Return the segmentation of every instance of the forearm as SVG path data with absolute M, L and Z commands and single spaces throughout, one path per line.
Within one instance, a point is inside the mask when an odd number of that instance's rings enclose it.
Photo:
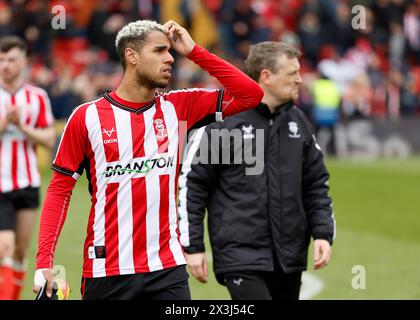
M 263 92 L 260 86 L 253 80 L 237 68 L 228 62 L 215 55 L 210 53 L 205 49 L 197 45 L 194 48 L 188 56 L 188 58 L 205 70 L 211 75 L 215 77 L 225 88 L 227 93 L 236 99 L 239 104 L 244 108 L 252 108 L 259 104 L 263 96 Z
M 36 262 L 36 267 L 37 269 L 53 267 L 53 261 L 56 244 L 65 220 L 72 192 L 76 181 L 71 177 L 54 171 L 53 177 L 47 189 L 41 216 L 38 240 L 38 250 Z
M 31 128 L 27 126 L 22 126 L 21 129 L 28 139 L 35 144 L 40 144 L 50 149 L 54 147 L 56 136 L 54 127 L 44 128 L 46 129 L 36 128 Z

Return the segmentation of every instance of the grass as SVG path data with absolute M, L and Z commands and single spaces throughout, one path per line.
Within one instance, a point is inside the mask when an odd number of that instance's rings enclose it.
M 334 208 L 337 225 L 337 237 L 333 247 L 333 257 L 327 268 L 315 272 L 311 270 L 307 271 L 324 281 L 324 290 L 313 299 L 420 299 L 420 274 L 418 270 L 420 263 L 420 227 L 419 210 L 420 158 L 412 158 L 405 160 L 351 161 L 327 159 L 327 165 L 331 174 L 331 195 L 334 201 Z M 79 294 L 82 263 L 82 247 L 85 235 L 90 202 L 88 196 L 86 178 L 81 176 L 75 188 L 66 222 L 56 250 L 55 265 L 63 265 L 66 269 L 66 276 L 72 290 L 72 299 L 81 299 Z M 211 271 L 209 282 L 204 285 L 190 277 L 191 290 L 193 299 L 230 299 L 225 287 L 218 285 Z M 29 268 L 23 295 L 23 299 L 34 299 L 31 290 L 33 279 L 37 232 L 36 230 L 29 253 Z M 353 270 L 355 266 L 365 271 L 366 289 L 354 289 L 352 285 L 359 275 Z M 51 175 L 50 169 L 43 172 L 43 193 Z M 312 265 L 310 251 L 309 270 Z

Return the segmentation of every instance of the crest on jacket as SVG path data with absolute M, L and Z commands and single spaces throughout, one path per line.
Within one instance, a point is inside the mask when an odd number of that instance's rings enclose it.
M 252 139 L 256 136 L 252 133 L 254 128 L 253 128 L 252 124 L 248 125 L 249 126 L 242 125 L 243 137 L 243 139 Z
M 289 137 L 292 138 L 298 138 L 300 137 L 299 130 L 297 123 L 293 121 L 291 121 L 288 123 L 289 129 Z

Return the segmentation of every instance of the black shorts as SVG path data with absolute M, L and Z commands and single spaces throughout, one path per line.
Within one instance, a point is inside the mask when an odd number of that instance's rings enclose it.
M 5 193 L 0 193 L 0 230 L 14 230 L 16 223 L 16 212 L 21 209 L 35 209 L 39 207 L 39 188 L 29 187 L 17 190 Z
M 188 282 L 188 274 L 184 265 L 167 269 L 146 273 L 114 276 L 95 278 L 82 278 L 81 292 L 83 300 L 191 300 L 190 292 Z

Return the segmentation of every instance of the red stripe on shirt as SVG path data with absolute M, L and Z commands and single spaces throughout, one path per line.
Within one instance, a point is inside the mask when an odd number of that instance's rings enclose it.
M 159 222 L 160 229 L 159 240 L 160 248 L 159 252 L 159 256 L 163 266 L 165 268 L 172 266 L 176 264 L 172 253 L 169 246 L 170 235 L 169 220 L 169 175 L 159 175 L 160 185 L 160 199 Z
M 131 179 L 132 189 L 132 203 L 133 225 L 133 258 L 135 271 L 136 273 L 143 272 L 149 272 L 147 252 L 147 239 L 146 220 L 147 206 L 146 183 L 144 177 Z
M 16 104 L 16 99 L 15 95 L 11 95 L 11 105 L 15 106 Z
M 32 184 L 32 179 L 30 167 L 30 162 L 28 152 L 28 142 L 26 141 L 23 142 L 24 151 L 25 161 L 27 174 L 29 186 L 30 185 Z
M 31 102 L 30 92 L 29 89 L 25 89 L 25 93 L 26 99 L 27 104 L 30 104 Z
M 158 144 L 158 153 L 164 153 L 168 152 L 168 142 L 169 144 L 168 137 L 167 128 L 161 107 L 161 104 L 159 98 L 156 102 L 156 111 L 154 115 L 153 121 L 153 125 L 157 142 Z
M 29 89 L 25 89 L 26 101 L 27 104 L 26 109 L 27 114 L 26 117 L 25 124 L 28 125 L 29 125 L 31 118 L 31 110 L 30 108 L 31 98 Z
M 48 123 L 47 119 L 46 110 L 45 100 L 43 96 L 39 95 L 38 94 L 39 106 L 39 111 L 38 118 L 35 125 L 36 128 L 43 128 L 48 127 Z
M 19 188 L 18 185 L 18 141 L 13 141 L 12 144 L 12 163 L 11 167 L 12 171 L 12 180 L 13 190 L 17 190 Z
M 138 115 L 134 113 L 130 113 L 131 117 L 132 139 L 133 158 L 143 157 L 145 156 L 144 145 L 145 128 L 144 121 L 144 117 L 143 113 L 139 115 Z
M 105 212 L 105 235 L 106 257 L 105 263 L 106 271 L 107 276 L 112 275 L 119 274 L 119 254 L 118 225 L 118 193 L 119 183 L 109 183 L 106 188 L 105 195 L 106 195 Z
M 103 99 L 97 103 L 97 107 L 100 123 L 101 130 L 104 149 L 107 162 L 113 162 L 119 160 L 119 152 L 117 134 L 116 129 L 117 131 L 115 116 L 111 106 L 105 99 Z

